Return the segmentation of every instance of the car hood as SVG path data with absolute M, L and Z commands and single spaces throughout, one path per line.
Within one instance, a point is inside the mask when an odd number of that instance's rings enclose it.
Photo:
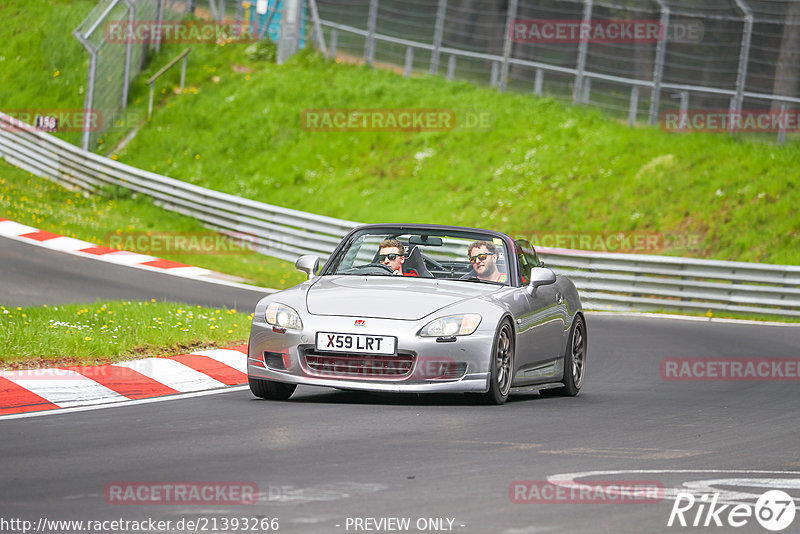
M 503 288 L 490 284 L 397 277 L 337 276 L 319 277 L 306 294 L 306 305 L 309 313 L 316 315 L 330 315 L 409 320 L 418 320 L 438 310 L 458 302 L 492 294 Z

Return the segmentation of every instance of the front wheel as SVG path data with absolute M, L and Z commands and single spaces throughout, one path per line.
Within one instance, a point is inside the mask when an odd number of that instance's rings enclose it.
M 514 333 L 509 322 L 505 319 L 499 328 L 494 341 L 490 366 L 489 389 L 483 396 L 483 400 L 488 404 L 504 404 L 508 397 L 513 376 L 514 350 Z
M 296 388 L 296 384 L 290 384 L 268 380 L 251 377 L 248 377 L 249 386 L 251 391 L 256 397 L 272 400 L 286 400 L 293 394 Z
M 581 315 L 575 317 L 571 330 L 569 342 L 564 355 L 564 377 L 562 382 L 563 386 L 557 388 L 540 390 L 540 394 L 544 396 L 576 396 L 580 390 L 583 382 L 586 367 L 587 345 L 587 339 L 585 322 Z

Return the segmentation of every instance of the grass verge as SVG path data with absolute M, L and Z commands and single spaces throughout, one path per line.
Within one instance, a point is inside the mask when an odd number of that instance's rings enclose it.
M 51 367 L 69 365 L 94 365 L 129 359 L 180 354 L 200 349 L 239 345 L 247 342 L 252 316 L 233 309 L 222 310 L 177 303 L 164 303 L 152 301 L 102 301 L 89 304 L 6 308 L 0 305 L 0 342 L 5 348 L 0 355 L 0 364 L 6 368 Z
M 136 197 L 123 190 L 111 192 L 111 196 L 85 196 L 79 192 L 67 190 L 51 181 L 6 164 L 0 160 L 0 216 L 24 224 L 104 246 L 113 245 L 112 238 L 124 243 L 126 235 L 137 237 L 157 233 L 190 236 L 219 235 L 206 229 L 195 219 L 177 214 L 154 205 L 148 198 Z M 206 253 L 174 253 L 158 250 L 129 247 L 130 250 L 238 276 L 265 287 L 284 288 L 300 283 L 306 278 L 290 263 L 232 246 L 228 247 L 220 246 L 205 250 Z M 152 242 L 144 239 L 145 245 Z

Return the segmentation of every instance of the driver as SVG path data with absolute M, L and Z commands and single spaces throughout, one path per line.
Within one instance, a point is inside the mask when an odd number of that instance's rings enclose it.
M 497 254 L 495 245 L 487 241 L 477 241 L 470 244 L 468 251 L 469 260 L 473 267 L 473 269 L 479 279 L 488 281 L 499 282 L 505 282 L 507 278 L 505 273 L 501 272 L 497 267 L 496 262 Z
M 405 255 L 403 243 L 395 239 L 386 239 L 379 244 L 379 251 L 378 262 L 391 268 L 395 275 L 413 276 L 417 276 L 416 272 L 412 271 L 408 272 L 403 272 L 402 266 L 405 261 Z

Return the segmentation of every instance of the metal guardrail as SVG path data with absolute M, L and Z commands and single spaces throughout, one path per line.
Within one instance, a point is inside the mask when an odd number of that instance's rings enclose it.
M 249 238 L 258 252 L 292 262 L 301 254 L 316 254 L 326 259 L 343 235 L 360 223 L 284 208 L 215 191 L 132 167 L 81 149 L 0 113 L 0 153 L 9 163 L 69 187 L 91 192 L 101 192 L 108 187 L 121 187 L 149 197 L 162 207 L 198 219 L 208 227 L 229 235 Z M 624 310 L 725 311 L 800 317 L 800 266 L 792 266 L 693 259 L 648 255 L 601 253 L 539 248 L 538 252 L 547 265 L 575 281 L 587 309 Z

